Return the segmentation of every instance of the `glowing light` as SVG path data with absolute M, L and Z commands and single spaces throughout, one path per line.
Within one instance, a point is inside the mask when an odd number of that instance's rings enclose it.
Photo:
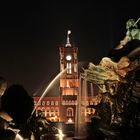
M 68 35 L 71 34 L 71 30 L 68 30 Z
M 73 122 L 73 121 L 70 117 L 68 120 L 68 124 L 72 124 Z
M 70 55 L 67 55 L 66 58 L 66 60 L 70 61 L 72 58 Z
M 64 135 L 65 136 L 62 131 L 61 129 L 56 128 L 54 129 L 58 130 L 58 134 L 54 135 L 56 136 L 60 139 L 58 140 L 63 140 Z

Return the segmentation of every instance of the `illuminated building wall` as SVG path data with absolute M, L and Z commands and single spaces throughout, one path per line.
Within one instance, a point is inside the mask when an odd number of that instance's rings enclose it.
M 75 122 L 76 107 L 77 103 L 77 96 L 79 91 L 78 90 L 78 57 L 77 59 L 78 48 L 72 46 L 70 42 L 69 37 L 70 31 L 68 31 L 67 37 L 67 41 L 64 47 L 60 47 L 59 49 L 60 55 L 60 72 L 65 71 L 61 74 L 60 79 L 60 117 L 62 121 L 68 122 L 68 120 Z
M 78 66 L 78 48 L 72 46 L 69 39 L 70 31 L 68 31 L 67 37 L 67 41 L 65 45 L 65 46 L 59 48 L 60 58 L 60 72 L 62 72 L 60 76 L 59 96 L 55 97 L 51 97 L 51 96 L 48 97 L 44 97 L 36 109 L 36 113 L 39 111 L 37 110 L 41 110 L 44 112 L 44 116 L 52 121 L 59 121 L 67 123 L 73 123 L 75 122 L 77 107 L 79 100 L 78 101 L 79 89 L 79 85 Z M 85 106 L 93 105 L 94 104 L 92 100 L 91 95 L 90 97 L 86 97 L 86 102 L 84 98 L 80 100 L 80 104 L 82 104 L 81 109 L 81 118 L 85 119 L 82 121 L 89 121 L 85 118 L 92 115 L 96 112 L 95 111 L 93 108 L 86 108 Z M 37 103 L 40 97 L 34 97 L 34 100 L 35 104 Z M 92 88 L 92 84 L 90 82 L 90 84 Z M 90 90 L 93 91 L 93 90 L 94 89 Z

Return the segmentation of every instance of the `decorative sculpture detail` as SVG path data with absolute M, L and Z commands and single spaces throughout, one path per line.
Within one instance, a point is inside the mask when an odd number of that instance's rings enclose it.
M 88 106 L 94 108 L 98 111 L 102 112 L 100 117 L 102 123 L 107 123 L 105 124 L 109 127 L 106 127 L 111 129 L 111 131 L 108 131 L 101 126 L 100 130 L 104 133 L 110 137 L 109 135 L 112 135 L 112 130 L 115 137 L 115 133 L 113 129 L 115 127 L 114 124 L 117 124 L 117 132 L 119 133 L 120 137 L 124 137 L 124 139 L 127 139 L 125 135 L 126 131 L 119 131 L 122 127 L 128 131 L 133 133 L 132 139 L 139 139 L 138 135 L 136 130 L 139 129 L 140 123 L 140 111 L 139 107 L 140 103 L 140 42 L 136 45 L 134 49 L 134 45 L 128 54 L 127 54 L 123 56 L 119 54 L 120 58 L 119 61 L 115 62 L 112 58 L 106 57 L 102 58 L 99 64 L 97 65 L 92 64 L 94 63 L 89 63 L 89 68 L 85 69 L 82 75 L 86 80 L 92 82 L 98 86 L 99 88 L 99 92 L 97 96 L 94 98 L 100 97 L 100 101 L 99 101 L 98 105 Z M 127 32 L 125 37 L 115 49 L 116 53 L 121 53 L 121 50 L 117 50 L 122 48 L 126 49 L 126 53 L 128 51 L 125 46 L 128 42 L 139 41 L 140 41 L 140 30 L 137 25 L 137 24 L 140 19 L 140 17 L 135 23 L 135 20 L 131 19 L 127 21 L 126 26 Z M 109 110 L 105 107 L 103 108 L 99 107 L 99 103 L 101 107 L 102 105 L 103 107 L 105 103 L 110 109 L 110 111 L 106 111 L 104 110 Z M 108 118 L 104 120 L 104 116 L 108 116 Z M 106 121 L 108 119 L 111 121 Z M 107 114 L 104 113 L 106 112 Z
M 138 29 L 137 24 L 140 20 L 140 18 L 136 21 L 136 23 L 134 19 L 129 19 L 126 23 L 126 28 L 127 30 L 126 35 L 123 40 L 121 40 L 119 45 L 115 48 L 117 50 L 122 48 L 129 42 L 135 39 L 140 40 L 140 29 Z

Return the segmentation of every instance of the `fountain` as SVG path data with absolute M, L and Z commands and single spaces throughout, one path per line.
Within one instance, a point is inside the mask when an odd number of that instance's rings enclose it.
M 56 76 L 49 84 L 46 88 L 44 92 L 42 94 L 34 109 L 35 110 L 33 110 L 31 115 L 33 115 L 33 114 L 40 103 L 43 98 L 51 87 L 52 87 L 55 82 L 60 76 L 60 75 L 66 71 L 66 69 L 65 69 L 57 75 Z
M 86 104 L 87 98 L 86 100 L 87 96 L 87 87 L 86 82 L 87 82 L 84 78 L 83 80 L 80 74 L 79 81 L 79 93 L 77 97 L 77 100 L 78 104 L 76 106 L 75 125 L 74 132 L 75 130 L 74 134 L 74 138 L 72 139 L 85 139 L 85 137 L 87 134 L 86 129 L 85 116 L 81 118 L 81 110 L 82 106 L 81 101 L 84 101 L 84 104 Z M 45 96 L 49 90 L 55 83 L 58 80 L 62 73 L 63 73 L 67 70 L 66 69 L 64 70 L 57 75 L 56 76 L 49 84 L 45 89 L 38 101 L 33 111 L 32 112 L 32 116 L 34 113 L 41 101 Z M 64 139 L 62 138 L 66 137 L 62 132 L 62 130 L 58 128 L 60 127 L 55 127 L 55 131 L 56 130 L 58 130 L 58 132 L 55 136 L 59 137 L 60 139 Z M 53 127 L 54 129 L 54 126 L 52 126 Z
M 83 107 L 85 107 L 86 110 L 87 102 L 87 80 L 93 82 L 97 84 L 102 93 L 110 92 L 114 87 L 110 87 L 111 84 L 109 82 L 109 86 L 105 84 L 108 84 L 108 81 L 113 81 L 117 82 L 122 80 L 122 83 L 124 83 L 127 81 L 120 79 L 120 76 L 125 77 L 125 75 L 122 75 L 118 76 L 118 74 L 121 74 L 122 71 L 120 71 L 120 73 L 117 74 L 118 71 L 114 71 L 117 65 L 115 64 L 117 63 L 109 63 L 113 60 L 110 61 L 110 57 L 109 59 L 104 58 L 103 60 L 105 60 L 109 62 L 105 64 L 111 64 L 111 67 L 101 65 L 104 63 L 101 63 L 98 65 L 97 66 L 91 63 L 90 64 L 90 68 L 84 71 L 87 72 L 89 77 L 83 78 L 80 74 L 79 81 L 79 93 L 77 97 L 76 113 L 75 118 L 75 133 L 73 139 L 77 140 L 80 139 L 88 139 L 86 138 L 87 134 L 87 129 L 84 130 L 83 128 L 86 128 L 86 122 L 85 124 L 86 118 L 87 117 L 82 118 L 81 112 Z M 32 113 L 33 116 L 33 114 L 43 98 L 46 94 L 50 88 L 63 72 L 65 72 L 65 70 L 61 72 L 50 82 L 50 83 L 46 88 L 36 105 Z M 134 38 L 129 38 L 129 40 L 125 40 L 129 37 L 128 34 L 128 33 L 131 35 L 132 32 L 128 32 L 127 33 L 127 38 L 124 38 L 124 40 L 120 42 L 120 43 L 119 47 L 114 48 L 117 50 L 118 50 L 124 47 L 128 41 L 135 39 L 139 39 L 139 29 L 136 30 L 133 31 L 137 31 L 137 36 L 132 36 Z M 58 131 L 58 134 L 55 136 L 57 136 L 62 140 L 63 140 L 64 136 L 61 129 L 57 128 L 54 129 Z M 96 135 L 98 131 L 94 123 L 93 125 L 95 126 L 92 132 L 93 133 Z M 128 55 L 131 58 L 130 56 L 133 55 L 134 52 Z M 68 40 L 68 42 L 67 45 L 71 45 Z M 69 121 L 72 122 L 72 121 L 69 117 Z M 99 120 L 100 119 L 97 119 L 97 124 Z M 139 18 L 136 23 L 140 20 Z M 106 100 L 109 98 L 105 98 Z M 82 104 L 84 101 L 84 105 Z M 89 72 L 92 71 L 91 73 Z M 127 73 L 122 73 L 125 74 Z M 133 33 L 132 35 L 134 35 Z M 91 90 L 93 90 L 92 88 Z M 107 88 L 109 89 L 106 89 Z M 92 138 L 92 135 L 91 136 Z
M 48 137 L 52 139 L 52 138 L 55 139 L 63 140 L 64 135 L 65 136 L 60 128 L 53 126 L 52 126 L 51 122 L 49 123 L 47 122 L 48 127 L 49 127 L 51 132 L 47 134 L 47 132 L 46 130 L 46 134 L 44 134 L 40 135 L 41 139 L 46 139 L 46 136 L 48 139 Z M 45 89 L 38 101 L 33 110 L 31 114 L 31 116 L 28 120 L 30 124 L 30 121 L 33 117 L 34 119 L 34 113 L 36 110 L 41 101 L 45 96 L 53 85 L 54 85 L 56 81 L 58 81 L 59 78 L 61 74 L 65 72 L 66 70 L 65 68 L 63 71 L 56 75 L 56 76 L 49 84 Z M 46 120 L 42 120 L 42 123 L 46 122 L 48 120 L 44 119 Z
M 87 82 L 85 78 L 84 80 L 81 76 L 81 75 L 80 73 L 79 80 L 79 93 L 77 99 L 78 103 L 76 107 L 76 116 L 74 117 L 76 117 L 75 121 L 76 119 L 75 124 L 75 135 L 74 139 L 77 140 L 79 140 L 86 139 L 87 135 L 87 131 L 86 118 L 85 113 L 84 116 L 82 116 L 81 111 L 82 111 L 82 107 L 84 107 L 86 110 L 87 95 Z M 85 104 L 82 104 L 83 103 Z
M 58 140 L 63 140 L 64 136 L 65 136 L 62 131 L 61 129 L 54 127 L 54 129 L 58 131 L 58 134 L 54 135 L 60 139 Z

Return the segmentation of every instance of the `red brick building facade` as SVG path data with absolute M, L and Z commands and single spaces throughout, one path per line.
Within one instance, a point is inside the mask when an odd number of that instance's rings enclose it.
M 86 96 L 86 100 L 80 96 L 80 101 L 79 99 L 79 95 L 81 95 L 79 88 L 78 59 L 78 48 L 72 46 L 69 39 L 70 31 L 68 31 L 67 37 L 67 41 L 64 47 L 60 47 L 59 49 L 60 57 L 60 70 L 61 74 L 60 77 L 59 96 L 54 97 L 48 96 L 50 97 L 44 97 L 38 105 L 36 109 L 36 113 L 38 110 L 42 110 L 43 111 L 46 118 L 51 120 L 52 121 L 59 121 L 67 123 L 74 123 L 76 120 L 76 116 L 78 111 L 79 103 L 80 105 L 80 116 L 85 120 L 83 121 L 88 121 L 88 117 L 95 113 L 95 110 L 91 108 L 86 108 L 86 106 L 93 105 L 93 101 L 91 96 Z M 35 106 L 39 100 L 40 97 L 34 97 L 34 98 Z

